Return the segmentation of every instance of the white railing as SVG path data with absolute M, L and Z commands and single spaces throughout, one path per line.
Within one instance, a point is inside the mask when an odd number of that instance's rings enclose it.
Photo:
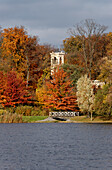
M 70 111 L 66 112 L 60 112 L 62 111 L 56 112 L 57 111 L 53 112 L 49 112 L 49 116 L 52 117 L 70 117 L 79 116 L 79 112 L 74 112 Z

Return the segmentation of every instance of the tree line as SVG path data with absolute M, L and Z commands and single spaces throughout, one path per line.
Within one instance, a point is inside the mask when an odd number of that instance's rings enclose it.
M 59 66 L 51 77 L 50 70 L 50 52 L 59 50 L 50 45 L 46 44 L 42 45 L 39 44 L 39 38 L 35 36 L 29 36 L 24 27 L 17 27 L 4 29 L 0 31 L 0 101 L 1 107 L 5 108 L 16 108 L 21 106 L 30 106 L 34 107 L 42 113 L 48 114 L 49 110 L 63 110 L 67 111 L 70 110 L 79 111 L 83 114 L 107 114 L 111 115 L 112 111 L 112 32 L 105 33 L 107 28 L 106 26 L 98 24 L 92 19 L 86 19 L 75 26 L 69 30 L 70 36 L 63 41 L 63 45 L 62 50 L 65 51 L 65 62 L 63 66 Z M 93 86 L 91 82 L 96 79 L 105 83 L 104 87 L 97 87 Z

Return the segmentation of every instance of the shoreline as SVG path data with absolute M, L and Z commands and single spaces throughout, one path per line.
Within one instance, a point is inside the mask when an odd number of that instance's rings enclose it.
M 112 116 L 94 116 L 92 122 L 89 116 L 89 119 L 87 116 L 83 116 L 67 117 L 56 117 L 52 118 L 54 117 L 44 116 L 23 116 L 22 119 L 23 120 L 17 121 L 14 120 L 16 119 L 12 120 L 14 119 L 5 120 L 4 118 L 4 121 L 0 121 L 0 123 L 75 123 L 79 124 L 77 123 L 83 124 L 81 123 L 86 124 L 112 124 Z
M 91 121 L 92 120 L 86 121 L 80 121 L 72 120 L 68 119 L 64 121 L 54 119 L 50 117 L 47 118 L 43 120 L 36 121 L 33 123 L 81 123 L 94 124 L 112 124 L 112 120 L 108 121 L 107 120 L 105 121 L 101 120 L 103 121 L 99 120 L 101 121 L 93 121 L 95 120 Z

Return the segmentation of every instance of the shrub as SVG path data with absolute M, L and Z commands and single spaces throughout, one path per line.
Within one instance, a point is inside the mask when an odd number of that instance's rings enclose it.
M 22 117 L 22 115 L 19 115 L 15 113 L 10 113 L 9 112 L 2 114 L 0 117 L 1 124 L 2 123 L 22 123 L 23 122 Z
M 16 107 L 15 109 L 15 113 L 25 116 L 31 116 L 31 111 L 32 113 L 33 107 L 31 106 L 21 106 L 23 105 Z
M 47 116 L 49 113 L 50 112 L 46 109 L 44 109 L 40 106 L 36 107 L 30 106 L 24 105 L 26 106 L 21 105 L 17 107 L 11 107 L 6 109 L 8 110 L 0 109 L 0 115 L 4 113 L 5 112 L 6 113 L 7 112 L 11 113 L 15 113 L 19 115 L 26 116 Z
M 26 116 L 44 116 L 48 115 L 48 112 L 45 108 L 44 110 L 39 107 L 27 106 L 26 105 L 24 106 L 21 105 L 21 106 L 16 107 L 14 112 L 21 115 Z
M 0 116 L 7 113 L 7 111 L 3 109 L 0 109 Z
M 48 116 L 49 114 L 49 113 L 48 109 L 46 109 L 38 108 L 38 116 Z

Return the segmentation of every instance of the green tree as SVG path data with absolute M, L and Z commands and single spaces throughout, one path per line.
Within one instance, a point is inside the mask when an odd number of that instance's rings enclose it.
M 77 65 L 71 64 L 63 64 L 62 69 L 63 67 L 63 69 L 67 74 L 67 76 L 69 76 L 73 84 L 74 90 L 76 90 L 76 84 L 78 80 L 81 76 L 83 72 L 83 68 L 78 67 Z

